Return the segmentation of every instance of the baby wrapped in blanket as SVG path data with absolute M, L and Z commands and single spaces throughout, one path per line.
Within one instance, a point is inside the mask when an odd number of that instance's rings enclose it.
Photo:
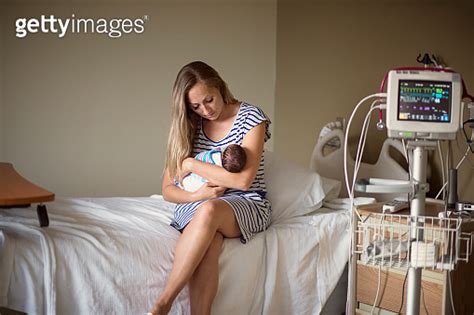
M 196 155 L 194 159 L 204 162 L 220 166 L 232 173 L 237 173 L 242 170 L 246 163 L 246 157 L 245 150 L 239 145 L 235 144 L 231 144 L 224 148 L 225 149 L 219 148 L 202 152 Z M 179 187 L 189 192 L 193 192 L 199 189 L 204 183 L 208 182 L 208 180 L 194 173 L 191 173 L 183 179 L 182 184 L 177 183 Z

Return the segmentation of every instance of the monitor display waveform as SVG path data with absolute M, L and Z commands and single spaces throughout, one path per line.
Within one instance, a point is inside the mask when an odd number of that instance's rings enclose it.
M 399 80 L 398 110 L 398 120 L 413 121 L 450 122 L 450 112 L 452 88 L 451 82 L 431 81 L 407 80 Z

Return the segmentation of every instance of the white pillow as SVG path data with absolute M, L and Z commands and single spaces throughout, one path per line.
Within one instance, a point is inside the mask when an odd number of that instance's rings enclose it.
M 323 178 L 315 172 L 278 157 L 274 152 L 265 151 L 265 178 L 267 189 L 267 197 L 272 204 L 272 221 L 276 221 L 293 217 L 305 215 L 321 207 L 326 194 L 337 196 L 340 188 L 340 182 Z

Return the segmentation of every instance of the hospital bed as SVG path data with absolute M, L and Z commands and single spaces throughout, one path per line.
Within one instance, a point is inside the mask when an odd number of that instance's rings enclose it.
M 59 198 L 48 206 L 51 225 L 47 228 L 39 228 L 31 208 L 19 208 L 0 211 L 0 305 L 31 314 L 145 314 L 163 289 L 172 265 L 176 243 L 180 234 L 169 225 L 173 215 L 174 205 L 163 200 L 161 196 L 132 198 Z M 272 223 L 266 231 L 258 234 L 245 246 L 237 239 L 226 239 L 219 260 L 219 288 L 213 306 L 212 314 L 340 314 L 344 312 L 346 296 L 343 273 L 349 254 L 349 236 L 347 231 L 350 223 L 346 212 L 327 209 L 322 206 L 324 198 L 338 196 L 340 182 L 323 178 L 317 174 L 284 161 L 266 151 L 266 178 L 269 198 L 273 208 Z M 176 299 L 170 314 L 190 314 L 189 293 L 186 287 Z

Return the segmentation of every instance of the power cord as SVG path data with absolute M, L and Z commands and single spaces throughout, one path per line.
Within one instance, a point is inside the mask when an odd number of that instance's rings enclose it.
M 449 174 L 449 168 L 451 167 L 452 163 L 452 157 L 453 159 L 452 152 L 452 146 L 450 142 L 448 142 L 448 149 L 446 153 L 446 170 L 445 168 L 446 174 Z M 448 201 L 449 191 L 447 191 L 446 195 L 445 193 L 444 204 L 444 214 L 447 218 Z M 446 186 L 448 183 L 448 181 L 446 181 Z
M 449 286 L 450 296 L 451 306 L 453 314 L 454 315 L 456 315 L 454 303 L 452 291 L 451 273 L 451 271 L 452 270 L 448 271 L 448 278 Z
M 429 315 L 429 313 L 426 305 L 424 291 L 422 284 L 421 286 L 421 290 L 423 303 L 424 309 L 426 314 Z
M 364 121 L 358 146 L 356 155 L 353 178 L 351 190 L 351 196 L 354 196 L 354 190 L 355 184 L 360 167 L 367 137 L 368 131 L 370 124 L 370 120 L 371 114 L 374 110 L 379 109 L 383 107 L 383 105 L 377 105 L 381 100 L 377 100 L 372 103 L 369 111 L 366 115 Z M 381 265 L 379 265 L 378 272 L 378 280 L 377 289 L 376 293 L 375 300 L 372 307 L 371 313 L 372 315 L 378 302 L 379 297 L 381 282 Z M 380 225 L 382 222 L 384 217 L 382 215 Z
M 406 282 L 408 274 L 408 268 L 407 271 L 406 271 L 402 287 L 402 293 L 401 302 L 400 309 L 399 307 L 398 313 L 401 313 L 402 311 L 403 306 L 404 302 L 404 295 Z
M 351 114 L 351 115 L 348 122 L 344 141 L 344 171 L 346 187 L 349 196 L 351 196 L 351 192 L 352 190 L 349 184 L 348 169 L 347 161 L 348 151 L 348 138 L 351 125 L 356 112 L 357 112 L 359 108 L 363 103 L 369 99 L 378 97 L 379 98 L 385 98 L 387 94 L 385 93 L 377 93 L 370 95 L 363 98 L 356 106 Z
M 465 152 L 463 156 L 457 164 L 455 168 L 457 170 L 463 163 L 466 159 L 469 153 L 470 148 L 468 147 Z M 436 196 L 435 199 L 438 199 L 443 191 L 444 191 L 447 186 L 448 182 L 449 181 L 444 181 L 444 183 L 440 190 Z M 443 195 L 443 200 L 446 199 Z M 447 165 L 446 166 L 447 168 Z
M 439 139 L 437 142 L 437 146 L 439 155 L 441 168 L 442 181 L 443 185 L 446 181 L 445 173 L 444 162 L 442 153 L 441 142 Z M 445 191 L 443 188 L 443 200 L 444 200 L 446 196 L 445 195 Z M 443 187 L 445 187 L 444 185 Z M 437 199 L 436 197 L 435 199 Z
M 471 137 L 468 136 L 464 125 L 469 124 L 469 127 L 473 128 L 474 124 L 474 119 L 469 119 L 465 121 L 464 122 L 462 126 L 462 130 L 465 137 L 466 142 L 468 146 L 470 149 L 471 153 L 474 153 L 474 149 L 471 147 L 472 141 L 472 128 L 471 131 Z
M 364 149 L 367 137 L 370 121 L 371 113 L 375 110 L 382 107 L 382 105 L 376 105 L 379 101 L 378 99 L 372 103 L 371 107 L 364 120 L 363 127 L 362 126 L 361 136 L 359 140 L 356 156 L 352 184 L 350 197 L 354 198 L 354 190 L 355 184 L 360 167 Z M 380 288 L 381 274 L 381 269 L 379 265 L 378 282 L 377 291 L 375 300 L 372 311 L 373 313 L 378 297 Z M 355 210 L 360 220 L 361 218 L 357 210 Z
M 384 108 L 383 107 L 383 105 L 376 105 L 379 100 L 377 100 L 372 103 L 371 107 L 364 120 L 364 122 L 361 133 L 364 136 L 360 137 L 356 155 L 356 158 L 354 167 L 354 171 L 351 190 L 351 195 L 354 195 L 354 192 L 355 184 L 360 167 L 367 137 L 369 125 L 370 125 L 370 116 L 372 112 L 376 109 Z
M 459 151 L 460 152 L 464 151 L 463 150 L 460 145 L 459 142 L 458 135 L 460 132 L 457 134 L 456 135 L 456 144 Z M 469 158 L 468 156 L 466 159 L 467 160 L 469 164 L 471 169 L 474 169 L 474 162 L 472 162 Z M 474 140 L 474 133 L 471 137 L 471 141 Z M 471 150 L 470 149 L 468 146 L 467 151 Z
M 438 148 L 440 151 L 440 156 L 441 168 L 443 175 L 443 185 L 434 199 L 438 199 L 441 194 L 442 192 L 443 194 L 443 200 L 445 200 L 445 192 L 444 194 L 447 184 L 448 186 L 448 182 L 444 176 L 444 163 L 440 145 L 438 143 Z M 474 165 L 472 161 L 468 158 L 469 152 L 473 150 L 468 142 L 466 149 L 466 150 L 456 166 L 456 170 L 460 168 L 463 163 L 467 160 L 471 168 L 474 169 Z M 456 144 L 458 148 L 459 152 L 462 152 L 461 146 L 459 143 L 458 134 L 456 134 Z M 471 140 L 470 141 L 472 142 L 474 138 L 474 132 L 471 136 Z M 449 169 L 449 167 L 446 163 L 446 168 Z M 447 158 L 449 157 L 447 152 Z
M 372 315 L 374 313 L 376 305 L 378 304 L 379 292 L 380 292 L 381 280 L 381 265 L 379 265 L 378 268 L 378 279 L 377 290 L 374 302 L 372 306 L 371 312 L 370 314 Z
M 344 143 L 344 172 L 346 188 L 350 199 L 350 205 L 351 213 L 353 210 L 354 199 L 353 188 L 355 187 L 350 187 L 349 179 L 348 174 L 348 140 L 350 128 L 355 114 L 363 103 L 368 100 L 372 98 L 385 98 L 387 93 L 376 93 L 371 95 L 364 97 L 356 106 L 352 112 L 349 120 L 347 126 L 345 134 Z M 355 250 L 355 219 L 351 218 L 350 232 L 351 238 L 351 245 L 349 249 L 350 265 L 348 276 L 348 291 L 346 307 L 346 313 L 352 313 L 352 310 L 355 306 L 353 297 L 355 293 L 354 282 L 353 277 L 355 271 L 352 269 L 356 268 L 356 263 L 355 258 L 352 254 Z M 358 165 L 354 165 L 354 170 L 358 169 Z M 355 212 L 359 217 L 360 220 L 360 214 L 357 211 Z M 356 177 L 356 174 L 353 175 Z

